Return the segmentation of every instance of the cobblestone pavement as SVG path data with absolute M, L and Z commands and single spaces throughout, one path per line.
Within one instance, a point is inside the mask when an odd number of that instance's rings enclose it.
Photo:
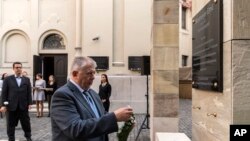
M 33 108 L 30 113 L 31 120 L 32 136 L 33 141 L 50 141 L 51 139 L 51 129 L 50 118 L 47 117 L 47 113 L 44 114 L 44 117 L 40 118 L 38 118 L 37 119 Z M 184 132 L 187 136 L 191 138 L 192 131 L 191 130 L 191 100 L 186 100 L 180 99 L 180 121 L 179 128 L 180 132 Z M 138 141 L 150 141 L 149 134 L 149 129 L 142 129 L 140 133 L 141 134 L 138 134 L 140 128 L 146 116 L 143 114 L 137 114 L 135 115 L 136 121 L 136 125 L 135 127 L 130 134 L 128 141 L 134 141 L 137 135 L 139 135 Z M 1 119 L 0 120 L 0 141 L 5 141 L 9 138 L 7 138 L 6 129 L 6 122 L 5 118 Z M 17 127 L 16 128 L 16 140 L 21 141 L 25 141 L 25 139 L 23 136 L 23 132 L 19 123 Z M 109 135 L 110 141 L 117 141 L 116 137 L 116 133 L 114 133 Z M 145 121 L 143 125 L 144 125 L 148 124 Z M 120 123 L 121 126 L 124 123 Z
M 191 109 L 192 105 L 192 100 L 188 99 L 180 99 L 179 116 L 179 132 L 185 133 L 191 140 L 192 138 L 192 107 Z

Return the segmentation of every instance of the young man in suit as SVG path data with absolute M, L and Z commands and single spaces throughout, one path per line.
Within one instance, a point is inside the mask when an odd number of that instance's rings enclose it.
M 88 57 L 76 57 L 73 61 L 70 72 L 70 80 L 63 86 L 56 91 L 53 95 L 51 105 L 51 112 L 52 134 L 52 141 L 105 141 L 105 135 L 114 132 L 118 130 L 117 121 L 126 121 L 130 118 L 133 113 L 132 107 L 125 107 L 115 110 L 114 112 L 106 113 L 98 94 L 90 88 L 93 82 L 95 73 L 96 63 L 95 61 Z
M 14 75 L 12 75 L 6 78 L 3 84 L 2 90 L 2 94 L 1 111 L 6 112 L 7 116 L 7 133 L 9 140 L 10 141 L 15 141 L 15 126 L 19 119 L 24 133 L 25 138 L 26 136 L 27 141 L 31 141 L 31 127 L 30 122 L 29 111 L 28 111 L 32 104 L 31 87 L 30 79 L 27 77 L 22 76 L 22 66 L 21 62 L 15 62 L 14 61 L 13 66 Z

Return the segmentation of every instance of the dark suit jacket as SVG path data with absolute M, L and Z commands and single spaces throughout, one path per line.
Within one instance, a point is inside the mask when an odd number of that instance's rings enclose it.
M 2 89 L 2 98 L 1 105 L 4 105 L 4 101 L 5 103 L 6 101 L 9 103 L 7 107 L 8 110 L 10 111 L 14 111 L 18 108 L 21 110 L 28 110 L 28 105 L 30 105 L 32 104 L 31 87 L 30 79 L 27 77 L 21 77 L 21 81 L 20 88 L 18 85 L 16 79 L 14 75 L 12 75 L 5 78 Z
M 53 95 L 51 105 L 51 113 L 52 135 L 52 140 L 55 141 L 105 141 L 105 134 L 108 134 L 117 131 L 118 129 L 117 121 L 114 113 L 107 113 L 106 115 L 101 101 L 97 93 L 91 89 L 89 91 L 94 101 L 101 116 L 100 118 L 95 118 L 95 115 L 80 91 L 72 82 L 68 81 L 68 83 L 57 90 Z
M 112 88 L 110 84 L 108 83 L 104 86 L 103 87 L 101 83 L 99 86 L 99 95 L 101 99 L 106 99 L 108 102 L 111 95 L 111 92 Z

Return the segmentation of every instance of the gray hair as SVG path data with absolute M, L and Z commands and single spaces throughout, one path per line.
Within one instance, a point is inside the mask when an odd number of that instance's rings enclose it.
M 96 62 L 91 58 L 89 57 L 75 57 L 72 63 L 71 69 L 71 73 L 74 71 L 78 71 L 88 65 L 90 65 L 94 67 L 95 69 L 97 66 Z

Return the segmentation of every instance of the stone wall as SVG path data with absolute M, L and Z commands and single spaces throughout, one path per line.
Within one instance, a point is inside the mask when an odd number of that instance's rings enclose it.
M 232 38 L 232 87 L 233 107 L 232 111 L 233 119 L 232 123 L 235 124 L 250 124 L 250 68 L 250 8 L 249 10 L 250 4 L 248 0 L 232 0 L 233 9 L 232 10 L 233 19 L 232 24 L 233 29 Z
M 206 141 L 229 141 L 229 128 L 230 124 L 249 124 L 250 122 L 250 74 L 250 38 L 250 31 L 249 33 L 250 25 L 248 24 L 250 21 L 250 12 L 249 8 L 250 4 L 247 0 L 223 0 L 223 70 L 223 92 L 221 93 L 193 89 L 192 96 L 193 100 L 192 104 L 193 108 L 192 112 L 193 116 L 192 141 L 200 141 L 206 139 Z M 193 17 L 208 1 L 206 0 L 193 0 Z

